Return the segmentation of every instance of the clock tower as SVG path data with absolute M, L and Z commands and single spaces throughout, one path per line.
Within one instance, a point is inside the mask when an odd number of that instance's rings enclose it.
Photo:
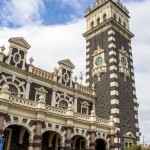
M 139 143 L 139 136 L 138 113 L 138 106 L 135 89 L 134 70 L 133 64 L 131 43 L 131 39 L 134 35 L 130 32 L 129 25 L 129 12 L 126 7 L 122 4 L 120 0 L 113 1 L 111 0 L 96 0 L 92 8 L 88 7 L 85 13 L 86 23 L 86 31 L 83 35 L 86 39 L 86 82 L 87 86 L 94 87 L 96 90 L 97 99 L 96 100 L 96 113 L 98 117 L 108 118 L 113 115 L 116 127 L 114 142 L 114 148 L 119 149 L 123 149 L 130 146 L 131 144 L 135 144 Z

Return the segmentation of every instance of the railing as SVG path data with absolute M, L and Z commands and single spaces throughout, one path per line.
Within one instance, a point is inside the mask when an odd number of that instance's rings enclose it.
M 36 67 L 34 67 L 32 71 L 33 74 L 41 77 L 49 80 L 53 80 L 52 79 L 53 76 L 52 73 L 48 72 Z
M 67 111 L 68 110 L 64 109 L 53 107 L 49 105 L 46 105 L 46 109 L 48 112 L 62 115 L 66 115 Z
M 89 88 L 85 86 L 81 85 L 77 83 L 75 85 L 75 89 L 79 90 L 80 91 L 91 95 L 95 95 L 95 93 L 94 89 Z
M 74 113 L 74 117 L 76 117 L 78 119 L 89 121 L 90 121 L 90 116 L 88 115 L 86 115 L 78 113 Z
M 38 102 L 36 101 L 29 100 L 21 98 L 17 98 L 17 97 L 10 96 L 9 99 L 10 100 L 15 104 L 16 104 L 28 107 L 28 108 L 32 108 L 34 109 L 39 108 L 38 106 Z M 63 116 L 67 116 L 67 111 L 69 110 L 55 107 L 45 104 L 45 108 L 44 110 L 45 112 L 59 115 Z M 73 112 L 74 119 L 79 119 L 77 120 L 83 121 L 81 120 L 88 122 L 86 123 L 90 123 L 91 117 L 90 115 L 80 114 L 82 113 Z M 109 126 L 109 120 L 105 119 L 99 118 L 95 116 L 96 117 L 96 121 L 97 125 L 104 125 Z
M 105 125 L 109 125 L 109 120 L 100 118 L 97 117 L 96 120 L 97 123 Z
M 13 100 L 13 103 L 19 104 L 25 106 L 35 108 L 37 105 L 38 104 L 34 101 L 24 99 L 10 96 L 9 98 L 12 102 Z

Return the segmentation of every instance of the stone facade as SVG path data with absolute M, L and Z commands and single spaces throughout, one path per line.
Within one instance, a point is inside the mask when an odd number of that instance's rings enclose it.
M 110 142 L 110 137 L 114 132 L 115 128 L 113 119 L 109 119 L 110 116 L 106 119 L 99 118 L 95 113 L 95 100 L 96 98 L 95 89 L 81 85 L 73 80 L 73 74 L 72 74 L 74 67 L 73 63 L 69 60 L 63 60 L 58 62 L 60 68 L 56 68 L 52 73 L 43 70 L 34 66 L 32 57 L 30 60 L 30 64 L 26 63 L 26 59 L 21 61 L 25 64 L 19 67 L 18 63 L 23 57 L 17 56 L 16 60 L 14 60 L 14 55 L 18 55 L 18 51 L 24 51 L 24 55 L 29 48 L 29 44 L 22 38 L 10 38 L 11 44 L 8 55 L 4 54 L 3 49 L 0 54 L 0 67 L 1 71 L 0 78 L 0 105 L 1 103 L 0 112 L 0 137 L 4 138 L 4 148 L 7 150 L 25 149 L 23 150 L 70 150 L 72 149 L 77 150 L 85 149 L 89 150 L 100 149 L 95 145 L 103 143 L 101 149 L 109 149 L 110 147 L 109 140 Z
M 9 39 L 10 44 L 8 56 L 4 52 L 2 47 L 0 54 L 0 138 L 4 138 L 5 143 L 4 146 L 5 150 L 14 150 L 18 149 L 31 150 L 80 150 L 84 149 L 89 150 L 98 150 L 111 149 L 109 150 L 123 149 L 139 141 L 138 112 L 138 105 L 136 98 L 133 62 L 132 58 L 131 41 L 133 35 L 129 30 L 128 18 L 129 18 L 127 9 L 121 5 L 120 1 L 115 2 L 106 0 L 106 1 L 97 0 L 94 4 L 93 8 L 86 9 L 87 31 L 83 34 L 86 39 L 86 80 L 87 86 L 80 85 L 73 77 L 73 70 L 75 67 L 69 59 L 58 61 L 59 67 L 55 68 L 53 72 L 48 72 L 33 65 L 33 57 L 29 59 L 29 65 L 26 60 L 27 51 L 30 49 L 30 45 L 21 37 Z M 118 17 L 114 16 L 114 11 Z
M 87 30 L 83 35 L 86 39 L 87 46 L 86 47 L 86 82 L 88 86 L 95 88 L 96 92 L 96 115 L 103 118 L 107 118 L 111 115 L 113 115 L 116 127 L 115 143 L 115 147 L 123 149 L 124 147 L 128 147 L 129 145 L 125 138 L 128 133 L 132 133 L 130 138 L 133 139 L 134 144 L 139 142 L 138 112 L 137 112 L 138 104 L 136 100 L 136 94 L 134 76 L 134 72 L 132 56 L 131 39 L 133 35 L 125 24 L 125 20 L 128 20 L 129 16 L 123 9 L 120 1 L 112 2 L 114 1 L 108 1 L 104 2 L 100 1 L 95 1 L 93 8 L 88 8 L 86 12 Z M 122 12 L 122 17 L 116 17 L 117 13 L 121 14 Z M 96 61 L 100 58 L 101 62 L 99 62 L 99 66 Z M 97 23 L 100 17 L 101 21 Z M 115 9 L 115 12 L 112 10 Z M 118 7 L 120 8 L 118 11 Z

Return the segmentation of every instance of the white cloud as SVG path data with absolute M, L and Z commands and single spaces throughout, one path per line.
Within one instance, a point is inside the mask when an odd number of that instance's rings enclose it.
M 44 68 L 49 71 L 51 71 L 57 66 L 57 62 L 60 60 L 69 58 L 75 65 L 77 69 L 75 69 L 75 74 L 78 75 L 80 71 L 85 72 L 85 42 L 83 36 L 82 38 L 82 34 L 85 30 L 85 24 L 84 20 L 79 20 L 78 22 L 65 25 L 47 26 L 28 26 L 16 29 L 12 29 L 4 28 L 0 30 L 0 38 L 1 43 L 0 44 L 4 43 L 7 47 L 8 50 L 8 44 L 7 42 L 10 37 L 15 37 L 20 36 L 24 37 L 31 46 L 31 48 L 28 52 L 28 58 L 32 56 L 33 56 L 34 60 L 34 64 L 39 67 Z
M 128 9 L 129 7 L 131 17 L 130 21 L 131 25 L 131 30 L 136 35 L 133 39 L 132 45 L 134 62 L 135 68 L 135 79 L 137 92 L 137 96 L 139 104 L 140 104 L 139 109 L 139 122 L 142 135 L 143 136 L 145 136 L 145 140 L 147 144 L 149 143 L 150 145 L 150 134 L 148 131 L 150 130 L 150 126 L 147 124 L 150 124 L 150 107 L 149 109 L 150 102 L 149 98 L 150 86 L 150 79 L 149 81 L 150 73 L 150 58 L 149 60 L 150 54 L 149 48 L 150 46 L 150 29 L 149 27 L 150 21 L 149 17 L 150 13 L 150 1 L 148 0 L 144 0 L 140 2 L 136 2 L 132 1 L 127 4 Z M 142 138 L 141 136 L 141 140 L 142 142 Z
M 41 23 L 42 20 L 40 14 L 42 10 L 43 12 L 44 7 L 44 3 L 43 0 L 4 0 L 1 12 L 0 18 L 2 21 L 2 25 L 7 25 L 11 23 L 12 25 L 12 23 L 16 25 L 26 25 L 32 23 Z
M 64 59 L 68 58 L 74 63 L 76 67 L 74 75 L 79 75 L 79 71 L 85 72 L 85 41 L 81 34 L 85 31 L 85 23 L 84 19 L 77 22 L 65 25 L 49 26 L 25 26 L 21 28 L 16 29 L 2 28 L 0 30 L 0 45 L 6 44 L 8 50 L 8 45 L 7 41 L 10 37 L 23 36 L 31 46 L 31 48 L 28 52 L 28 58 L 33 56 L 35 61 L 34 65 L 38 67 L 44 68 L 50 72 L 56 66 L 58 61 Z M 150 73 L 150 68 L 149 70 L 150 62 L 150 58 L 149 60 L 150 53 L 149 49 L 150 45 L 150 29 L 149 27 L 150 21 L 149 17 L 150 13 L 150 1 L 146 0 L 142 2 L 131 2 L 127 4 L 128 9 L 129 7 L 131 18 L 130 20 L 131 24 L 131 31 L 136 35 L 133 39 L 132 47 L 133 49 L 133 55 L 135 68 L 135 72 L 137 92 L 138 101 L 140 105 L 139 110 L 139 120 L 141 131 L 148 143 L 150 143 L 150 133 L 147 131 L 150 131 L 150 111 L 149 106 L 150 102 L 149 98 L 150 86 L 150 79 L 149 81 Z M 31 11 L 30 15 L 36 13 Z M 43 2 L 39 0 L 39 4 Z M 39 14 L 35 14 L 35 16 L 39 16 Z M 35 7 L 34 4 L 31 10 Z M 36 9 L 39 9 L 38 4 Z
M 72 7 L 76 9 L 81 9 L 81 7 L 82 9 L 81 4 L 79 0 L 59 0 L 64 6 L 67 5 Z

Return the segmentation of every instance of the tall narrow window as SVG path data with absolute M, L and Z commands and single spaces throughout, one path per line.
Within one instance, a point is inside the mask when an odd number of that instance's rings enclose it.
M 97 18 L 97 25 L 101 24 L 100 23 L 100 18 Z
M 126 29 L 126 23 L 124 22 L 123 24 Z
M 106 21 L 107 19 L 107 15 L 105 13 L 103 16 L 103 21 Z
M 120 25 L 122 22 L 120 17 L 119 20 Z
M 114 14 L 114 18 L 116 21 L 116 14 Z
M 94 27 L 94 22 L 92 20 L 91 25 L 91 29 L 95 28 Z

